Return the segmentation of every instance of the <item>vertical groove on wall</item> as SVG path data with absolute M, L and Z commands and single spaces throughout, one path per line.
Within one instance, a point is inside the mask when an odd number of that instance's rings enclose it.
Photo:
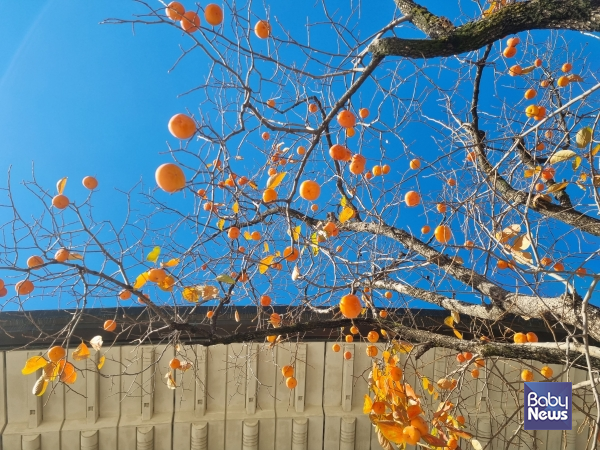
M 7 395 L 8 395 L 7 388 L 7 373 L 6 356 L 6 352 L 2 352 L 2 368 L 4 380 L 2 388 L 4 397 L 4 406 L 3 404 L 5 423 L 2 428 L 0 436 L 0 450 L 2 450 L 3 446 L 3 440 L 4 430 L 7 425 L 8 421 L 8 415 L 7 406 L 8 402 Z
M 323 388 L 322 389 L 322 393 L 321 406 L 323 415 L 322 426 L 323 428 L 322 433 L 323 441 L 322 445 L 321 450 L 325 450 L 325 427 L 326 417 L 324 405 L 325 384 L 326 364 L 326 358 L 328 347 L 329 341 L 325 341 L 323 347 L 323 357 L 322 384 Z

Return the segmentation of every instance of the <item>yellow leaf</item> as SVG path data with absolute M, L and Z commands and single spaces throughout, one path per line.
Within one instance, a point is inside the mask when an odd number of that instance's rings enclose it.
M 373 403 L 369 395 L 365 395 L 364 398 L 363 412 L 364 414 L 368 414 L 371 412 Z
M 63 194 L 65 188 L 67 183 L 67 177 L 64 177 L 57 182 L 57 188 L 58 194 Z
M 180 259 L 178 258 L 173 258 L 162 264 L 163 267 L 174 267 L 178 265 L 180 261 Z
M 452 316 L 449 316 L 444 319 L 444 324 L 445 324 L 450 327 L 453 327 L 454 325 L 454 320 Z
M 75 252 L 69 252 L 69 254 L 67 258 L 69 260 L 83 260 L 83 255 L 80 254 Z
M 199 300 L 200 296 L 199 292 L 193 286 L 191 287 L 185 287 L 182 292 L 182 296 L 186 301 L 195 303 Z
M 86 344 L 82 342 L 73 352 L 72 356 L 75 361 L 81 361 L 89 358 L 90 356 L 90 352 Z
M 270 177 L 267 182 L 267 188 L 273 188 L 273 189 L 280 185 L 280 184 L 286 176 L 287 172 L 282 172 L 277 174 Z
M 237 201 L 236 201 L 233 206 L 232 209 L 235 214 L 237 214 L 239 211 L 239 205 Z
M 403 341 L 393 341 L 393 345 L 395 350 L 400 353 L 407 353 L 411 351 L 413 347 L 413 345 L 407 342 Z
M 44 368 L 44 374 L 43 372 L 44 379 L 45 379 L 49 381 L 54 381 L 59 374 L 60 369 L 61 369 L 60 365 L 52 362 L 49 362 Z
M 246 240 L 252 240 L 251 234 L 247 231 L 244 231 L 243 235 Z
M 475 450 L 483 450 L 483 446 L 482 445 L 479 441 L 475 439 L 471 439 L 470 443 L 474 449 Z
M 300 236 L 301 230 L 301 225 L 295 226 L 292 232 L 292 239 L 296 242 L 298 241 Z
M 258 188 L 257 184 L 253 181 L 251 181 L 247 184 L 251 187 L 256 190 L 258 189 Z
M 45 379 L 43 375 L 37 380 L 32 390 L 32 393 L 37 396 L 43 396 L 44 393 L 48 385 L 48 381 Z
M 259 264 L 259 272 L 260 274 L 264 274 L 269 268 L 274 258 L 274 256 L 273 255 L 269 255 L 261 260 Z
M 533 263 L 532 254 L 529 252 L 524 251 L 524 252 L 514 250 L 513 249 L 511 253 L 512 253 L 515 260 L 521 264 L 531 264 Z
M 510 239 L 518 235 L 521 231 L 521 226 L 518 224 L 512 224 L 507 227 L 500 232 L 496 232 L 496 237 L 500 242 L 504 243 L 508 241 Z
M 133 286 L 134 289 L 139 289 L 145 285 L 148 279 L 148 274 L 147 272 L 143 272 L 137 277 L 135 282 Z
M 595 145 L 591 151 L 591 155 L 594 156 L 598 153 L 599 150 L 600 152 L 600 144 Z
M 582 82 L 583 80 L 584 79 L 580 76 L 575 74 L 572 74 L 567 76 L 568 80 L 569 78 L 569 82 Z
M 238 311 L 236 308 L 235 312 L 234 317 L 235 315 L 235 320 L 236 322 L 240 322 L 240 316 Z
M 552 155 L 548 161 L 549 164 L 553 164 L 566 161 L 578 155 L 574 151 L 570 150 L 559 150 Z
M 574 171 L 578 169 L 582 161 L 582 159 L 580 156 L 576 156 L 572 162 L 572 168 Z
M 562 183 L 558 183 L 554 184 L 547 189 L 547 193 L 552 193 L 557 192 L 563 190 L 568 186 L 569 182 L 560 182 Z
M 429 381 L 427 377 L 423 377 L 422 382 L 422 383 L 424 390 L 429 390 Z
M 354 217 L 355 212 L 354 211 L 351 207 L 345 207 L 342 211 L 339 217 L 339 222 L 344 223 Z
M 340 201 L 340 205 L 343 207 L 346 207 L 347 205 L 347 200 L 345 196 L 342 196 Z
M 276 257 L 280 257 L 281 256 L 281 252 L 280 251 L 276 251 L 275 254 Z
M 453 327 L 453 331 L 455 335 L 458 339 L 463 339 L 463 334 L 454 328 Z
M 317 234 L 315 233 L 314 232 L 311 236 L 311 240 L 312 244 L 311 245 L 314 257 L 315 256 L 319 253 L 319 248 L 318 243 L 319 243 Z
M 221 218 L 221 220 L 220 218 L 217 224 L 219 229 L 220 230 L 222 231 L 225 223 L 225 220 Z
M 526 169 L 524 174 L 525 178 L 529 178 L 536 174 L 537 173 L 541 172 L 541 170 L 542 170 L 540 166 L 536 166 L 536 168 L 534 169 Z
M 404 444 L 405 440 L 403 436 L 403 428 L 402 424 L 391 421 L 379 421 L 376 426 L 381 432 L 385 438 L 391 442 L 398 444 Z
M 161 249 L 159 246 L 155 246 L 151 252 L 147 255 L 146 260 L 155 263 L 160 255 Z
M 106 358 L 103 354 L 100 358 L 97 366 L 98 370 L 102 369 L 103 366 L 105 362 Z
M 44 368 L 48 363 L 46 359 L 41 356 L 35 356 L 28 359 L 22 371 L 22 375 L 27 375 L 35 372 L 40 369 Z
M 267 242 L 264 242 L 264 253 L 268 253 L 269 251 L 269 246 Z
M 460 323 L 460 317 L 459 313 L 455 311 L 451 311 L 451 316 L 453 319 L 455 323 Z
M 531 245 L 531 241 L 527 235 L 521 235 L 516 238 L 511 248 L 518 251 L 522 251 L 527 249 Z
M 535 68 L 536 67 L 532 65 L 522 69 L 521 74 L 522 75 L 528 74 L 532 72 Z

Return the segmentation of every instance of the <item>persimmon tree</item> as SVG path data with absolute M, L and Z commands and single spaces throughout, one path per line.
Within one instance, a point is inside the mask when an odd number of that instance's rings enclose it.
M 113 333 L 131 333 L 135 342 L 165 342 L 177 348 L 189 341 L 210 345 L 259 341 L 268 349 L 317 329 L 330 329 L 332 340 L 381 342 L 385 351 L 367 347 L 374 366 L 366 369 L 372 393 L 364 404 L 385 449 L 414 443 L 453 449 L 472 436 L 459 410 L 465 377 L 484 377 L 494 370 L 494 361 L 555 363 L 586 370 L 590 381 L 574 390 L 574 395 L 591 388 L 593 403 L 586 411 L 590 449 L 596 445 L 599 425 L 597 383 L 600 366 L 600 311 L 594 298 L 597 281 L 600 198 L 597 163 L 598 84 L 596 55 L 600 28 L 600 2 L 577 0 L 492 1 L 460 5 L 449 19 L 411 0 L 397 0 L 373 23 L 363 23 L 358 7 L 329 1 L 307 6 L 308 24 L 300 28 L 278 21 L 263 4 L 198 5 L 133 2 L 141 12 L 128 19 L 107 19 L 105 24 L 158 25 L 181 36 L 181 51 L 173 60 L 196 58 L 207 70 L 204 78 L 181 90 L 199 97 L 165 124 L 168 152 L 153 179 L 124 193 L 130 208 L 119 225 L 95 216 L 96 179 L 83 180 L 90 195 L 70 194 L 64 178 L 55 189 L 30 180 L 23 183 L 40 206 L 36 216 L 22 214 L 8 183 L 4 213 L 2 263 L 5 304 L 27 309 L 28 299 L 44 296 L 67 297 L 76 311 L 68 327 L 51 336 L 56 342 L 49 354 L 28 363 L 25 373 L 44 367 L 37 394 L 50 382 L 75 383 L 76 374 L 63 349 L 77 347 L 77 319 L 97 303 L 126 306 L 136 299 L 146 311 L 102 324 L 105 341 Z M 414 365 L 431 348 L 448 348 L 457 368 L 440 380 L 425 380 L 403 355 L 409 354 Z M 244 305 L 256 305 L 256 320 L 241 331 L 230 333 L 219 327 L 223 312 Z M 518 394 L 524 381 L 555 381 L 561 376 L 546 366 L 539 370 L 525 364 L 507 388 Z M 419 327 L 407 308 L 424 306 L 447 310 L 447 320 L 432 329 Z M 516 317 L 543 321 L 553 341 L 539 343 L 536 334 L 513 330 L 508 324 Z M 517 431 L 506 445 L 516 445 L 524 433 L 522 416 L 495 417 L 501 427 L 516 426 Z M 194 366 L 192 357 L 158 363 L 184 372 Z M 205 321 L 199 324 L 187 321 L 200 305 L 211 306 Z M 402 380 L 407 370 L 416 373 L 423 383 L 413 386 Z M 294 388 L 293 365 L 282 368 L 288 388 Z M 84 343 L 74 358 L 89 358 L 89 348 Z M 273 311 L 274 304 L 289 307 L 284 315 Z M 103 340 L 91 342 L 99 352 Z

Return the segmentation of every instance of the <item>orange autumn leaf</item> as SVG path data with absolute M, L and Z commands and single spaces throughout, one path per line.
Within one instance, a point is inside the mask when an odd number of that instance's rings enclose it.
M 22 371 L 22 375 L 27 375 L 35 372 L 40 369 L 44 368 L 48 363 L 46 359 L 41 356 L 35 356 L 28 359 Z

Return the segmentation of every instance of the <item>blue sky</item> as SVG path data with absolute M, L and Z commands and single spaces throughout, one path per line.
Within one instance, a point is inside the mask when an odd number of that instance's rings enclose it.
M 146 188 L 154 188 L 154 172 L 157 166 L 170 160 L 167 144 L 175 142 L 166 129 L 171 115 L 188 109 L 197 111 L 200 95 L 177 96 L 200 83 L 207 67 L 200 57 L 185 59 L 174 71 L 168 72 L 180 53 L 180 46 L 187 47 L 189 38 L 172 27 L 154 26 L 137 26 L 134 34 L 130 25 L 98 25 L 103 20 L 111 17 L 126 18 L 142 10 L 138 4 L 123 0 L 111 0 L 82 3 L 74 0 L 38 0 L 9 5 L 12 13 L 0 16 L 0 185 L 5 185 L 7 170 L 10 165 L 13 185 L 31 177 L 31 164 L 35 164 L 37 181 L 53 193 L 56 180 L 69 176 L 67 191 L 73 201 L 82 202 L 88 193 L 80 184 L 85 175 L 97 176 L 101 188 L 94 194 L 95 216 L 119 222 L 125 214 L 125 204 L 122 197 L 115 195 L 115 189 L 128 190 L 143 178 Z M 255 4 L 255 13 L 276 18 L 300 37 L 307 22 L 307 14 L 317 14 L 304 3 L 286 0 L 268 5 L 268 15 L 261 4 Z M 361 34 L 365 38 L 389 21 L 394 11 L 392 0 L 381 0 L 376 8 L 363 6 L 360 12 Z M 510 90 L 512 86 L 524 87 L 524 80 L 503 78 L 498 91 L 501 97 L 511 99 L 521 108 L 522 92 Z M 423 2 L 439 14 L 455 18 L 456 2 L 430 2 Z M 418 228 L 427 221 L 416 208 L 402 213 L 406 225 Z M 424 129 L 417 126 L 403 131 L 403 137 L 409 143 L 420 136 Z M 29 196 L 20 188 L 16 188 L 15 199 L 29 212 Z M 335 17 L 344 14 L 351 3 L 342 3 L 339 10 L 331 10 Z M 440 74 L 433 61 L 427 75 L 437 78 Z M 403 31 L 402 36 L 422 37 L 418 31 Z M 30 307 L 54 307 L 49 303 L 35 301 Z M 368 89 L 356 97 L 370 103 Z M 453 81 L 443 76 L 436 80 L 450 86 Z M 584 39 L 576 38 L 574 49 L 585 43 Z M 423 150 L 423 158 L 433 157 L 431 150 Z M 505 70 L 505 61 L 498 60 L 498 70 Z M 484 83 L 491 83 L 493 79 L 490 72 L 484 78 Z M 175 202 L 181 205 L 185 204 L 182 193 Z M 421 177 L 421 187 L 433 182 Z M 491 105 L 494 91 L 490 90 L 487 99 Z M 465 96 L 469 95 L 470 86 L 466 86 Z

